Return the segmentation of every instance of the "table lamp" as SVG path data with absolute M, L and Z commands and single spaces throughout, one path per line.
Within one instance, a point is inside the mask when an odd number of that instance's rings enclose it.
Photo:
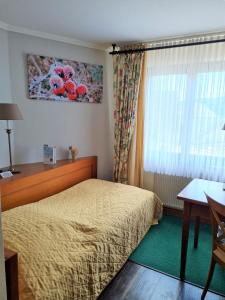
M 16 171 L 13 167 L 12 162 L 11 143 L 11 137 L 10 137 L 12 130 L 12 128 L 10 128 L 10 124 L 9 121 L 14 120 L 21 120 L 23 119 L 20 111 L 17 105 L 18 104 L 6 103 L 0 103 L 0 120 L 6 120 L 7 122 L 6 132 L 8 136 L 8 140 L 9 152 L 10 166 L 6 169 L 14 174 L 16 173 L 20 173 L 20 171 Z

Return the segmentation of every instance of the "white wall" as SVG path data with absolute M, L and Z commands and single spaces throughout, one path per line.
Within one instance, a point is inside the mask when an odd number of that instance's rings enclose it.
M 10 82 L 9 67 L 8 46 L 8 35 L 6 31 L 1 29 L 0 30 L 0 102 L 10 102 L 11 100 Z M 3 167 L 8 166 L 9 162 L 9 157 L 7 140 L 7 136 L 5 130 L 5 121 L 0 121 L 0 167 Z
M 24 118 L 24 120 L 16 123 L 14 160 L 18 163 L 22 163 L 42 161 L 42 147 L 44 143 L 57 146 L 57 158 L 60 159 L 67 157 L 67 149 L 69 145 L 74 144 L 78 147 L 80 156 L 94 155 L 98 155 L 98 176 L 102 178 L 111 178 L 112 157 L 109 151 L 109 116 L 106 77 L 106 65 L 105 52 L 101 51 L 35 37 L 30 36 L 17 33 L 9 32 L 8 37 L 9 55 L 11 82 L 11 89 L 13 101 L 18 104 Z M 58 103 L 50 101 L 41 101 L 29 100 L 27 97 L 27 84 L 25 58 L 26 53 L 31 53 L 70 59 L 96 64 L 100 64 L 104 65 L 104 95 L 102 104 L 70 103 Z

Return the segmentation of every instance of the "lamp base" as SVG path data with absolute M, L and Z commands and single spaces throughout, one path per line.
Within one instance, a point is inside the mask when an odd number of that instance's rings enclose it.
M 13 174 L 18 174 L 22 172 L 13 168 L 8 167 L 8 168 L 1 169 L 0 172 L 4 172 L 9 171 Z
M 21 171 L 14 169 L 8 171 L 11 171 L 12 174 L 20 174 L 21 172 Z

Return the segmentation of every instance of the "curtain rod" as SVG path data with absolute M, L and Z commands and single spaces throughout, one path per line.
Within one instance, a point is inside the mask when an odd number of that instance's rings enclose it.
M 131 49 L 115 51 L 116 45 L 117 44 L 112 44 L 113 50 L 114 51 L 110 52 L 108 53 L 112 55 L 121 54 L 126 54 L 138 52 L 142 52 L 149 51 L 166 49 L 183 47 L 190 46 L 202 45 L 207 44 L 211 44 L 216 43 L 225 42 L 225 38 L 223 39 L 207 41 L 194 42 L 181 44 L 164 46 L 152 47 L 136 49 Z

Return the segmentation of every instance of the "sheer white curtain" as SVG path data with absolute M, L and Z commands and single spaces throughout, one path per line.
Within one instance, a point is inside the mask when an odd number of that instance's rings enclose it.
M 144 170 L 148 171 L 165 174 L 189 177 L 196 177 L 214 180 L 225 181 L 225 133 L 222 129 L 225 122 L 225 43 L 211 44 L 176 48 L 152 51 L 148 52 L 147 61 L 145 104 L 144 157 Z

